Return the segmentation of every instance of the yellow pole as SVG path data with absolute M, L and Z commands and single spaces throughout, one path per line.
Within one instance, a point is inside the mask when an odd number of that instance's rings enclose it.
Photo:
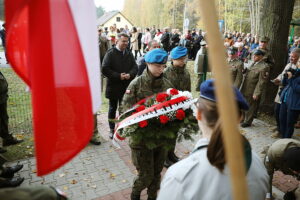
M 225 145 L 226 159 L 230 170 L 233 198 L 236 200 L 248 200 L 248 193 L 247 189 L 244 156 L 242 149 L 241 137 L 237 125 L 238 114 L 237 116 L 237 109 L 232 88 L 232 83 L 229 68 L 226 63 L 225 58 L 225 51 L 222 39 L 221 38 L 221 34 L 218 28 L 215 4 L 214 0 L 200 0 L 200 9 L 202 18 L 205 26 L 206 34 L 205 36 L 208 43 L 209 62 L 210 62 L 215 79 L 217 103 L 221 121 L 222 121 L 223 137 Z

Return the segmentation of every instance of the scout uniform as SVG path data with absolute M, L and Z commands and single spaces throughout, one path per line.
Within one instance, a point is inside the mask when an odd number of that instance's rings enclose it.
M 185 65 L 182 67 L 176 66 L 172 65 L 166 68 L 164 72 L 164 76 L 172 83 L 175 89 L 182 91 L 191 91 L 191 80 L 190 75 Z M 185 57 L 187 56 L 187 52 L 188 52 L 187 48 L 180 46 L 178 46 L 171 51 L 170 55 L 172 60 L 181 59 L 179 58 Z M 176 138 L 175 137 L 172 145 L 174 146 L 169 150 L 168 155 L 168 160 L 174 163 L 178 161 L 179 159 L 175 154 L 174 152 L 176 144 Z M 171 163 L 167 162 L 164 166 L 169 167 Z
M 167 152 L 162 144 L 153 149 L 148 149 L 145 144 L 144 140 L 137 141 L 136 142 L 134 138 L 130 138 L 129 145 L 131 149 L 132 157 L 132 161 L 136 168 L 138 173 L 136 178 L 134 180 L 131 197 L 132 200 L 139 200 L 141 192 L 147 187 L 148 199 L 156 199 L 157 193 L 159 189 L 160 181 L 160 174 L 163 168 L 164 163 L 167 155 Z M 162 75 L 159 77 L 154 77 L 147 68 L 141 76 L 137 77 L 131 82 L 126 91 L 122 102 L 121 111 L 125 111 L 130 108 L 136 103 L 140 100 L 157 93 L 165 91 L 170 88 L 173 88 L 173 85 Z M 150 51 L 145 55 L 145 59 L 146 63 L 152 63 L 165 64 L 167 61 L 167 53 L 163 50 L 159 49 L 155 49 Z
M 244 122 L 241 127 L 246 127 L 251 126 L 254 116 L 259 105 L 260 100 L 259 100 L 265 88 L 265 84 L 267 83 L 269 76 L 270 67 L 262 59 L 262 60 L 261 60 L 257 62 L 253 62 L 252 65 L 248 68 L 246 73 L 244 82 L 242 86 L 241 87 L 241 91 L 250 106 L 249 110 L 245 113 L 245 117 Z M 253 53 L 256 55 L 264 55 L 264 54 L 261 50 L 257 50 Z M 258 98 L 257 100 L 253 100 L 253 96 L 257 96 Z
M 233 199 L 231 191 L 230 178 L 228 166 L 225 164 L 225 169 L 221 172 L 209 162 L 207 155 L 207 148 L 210 142 L 208 138 L 201 138 L 197 143 L 192 153 L 186 158 L 171 166 L 166 173 L 161 184 L 161 188 L 157 200 L 190 200 L 194 199 L 213 200 L 229 200 Z M 244 149 L 245 147 L 245 157 L 247 161 L 247 174 L 246 179 L 248 184 L 249 198 L 251 200 L 264 199 L 268 189 L 268 175 L 259 157 L 250 147 L 249 142 L 245 142 Z M 202 98 L 215 102 L 216 100 L 214 93 L 215 91 L 212 80 L 208 80 L 201 84 L 200 93 L 200 98 Z M 237 89 L 235 91 L 237 103 L 240 109 L 248 109 L 248 104 Z
M 242 82 L 243 76 L 243 72 L 244 68 L 243 63 L 240 59 L 236 58 L 232 59 L 228 58 L 227 61 L 227 62 L 230 67 L 231 74 L 232 76 L 232 80 L 234 84 L 235 87 L 239 88 Z M 228 54 L 234 55 L 235 53 L 236 55 L 236 50 L 232 48 L 228 50 Z

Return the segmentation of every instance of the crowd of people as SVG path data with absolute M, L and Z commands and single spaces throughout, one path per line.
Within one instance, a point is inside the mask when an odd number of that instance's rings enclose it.
M 193 154 L 180 162 L 174 151 L 176 139 L 173 143 L 173 147 L 167 151 L 160 147 L 149 149 L 140 141 L 135 141 L 133 137 L 130 143 L 133 162 L 137 169 L 138 175 L 134 181 L 131 200 L 139 200 L 142 190 L 147 188 L 149 200 L 156 199 L 165 199 L 170 196 L 174 199 L 192 199 L 200 196 L 204 198 L 212 199 L 216 194 L 216 188 L 220 188 L 219 184 L 229 183 L 229 177 L 226 171 L 226 163 L 220 135 L 218 119 L 215 102 L 213 81 L 207 80 L 207 73 L 211 71 L 207 55 L 209 46 L 205 39 L 205 33 L 200 30 L 187 31 L 184 35 L 175 29 L 170 32 L 168 28 L 164 28 L 162 32 L 154 27 L 145 29 L 143 34 L 135 26 L 129 34 L 123 32 L 117 36 L 116 42 L 103 58 L 102 65 L 102 73 L 107 79 L 106 95 L 109 100 L 109 113 L 110 135 L 112 139 L 116 125 L 111 121 L 116 117 L 117 107 L 121 113 L 130 108 L 141 99 L 163 91 L 169 86 L 181 90 L 191 91 L 191 85 L 195 84 L 200 92 L 200 97 L 197 103 L 199 126 L 205 137 L 199 141 Z M 300 49 L 294 45 L 290 45 L 290 52 L 287 66 L 277 78 L 270 80 L 270 73 L 276 62 L 268 48 L 269 38 L 265 36 L 259 37 L 237 32 L 225 32 L 224 37 L 224 45 L 227 50 L 227 56 L 228 66 L 231 70 L 233 82 L 236 89 L 237 102 L 240 108 L 241 120 L 237 122 L 244 128 L 251 127 L 253 120 L 256 116 L 261 102 L 265 94 L 267 83 L 270 81 L 279 86 L 278 94 L 279 100 L 275 105 L 275 116 L 277 123 L 278 136 L 284 139 L 278 140 L 285 144 L 289 141 L 296 144 L 295 139 L 288 139 L 293 136 L 294 126 L 298 119 L 300 107 L 299 89 L 300 85 L 298 75 L 300 67 L 299 63 Z M 300 157 L 299 146 L 295 144 L 292 153 L 288 151 L 290 145 L 283 147 L 277 144 L 269 150 L 283 148 L 281 155 L 275 158 L 270 155 L 266 157 L 264 165 L 252 150 L 248 141 L 244 138 L 244 149 L 250 148 L 246 158 L 250 158 L 247 168 L 247 178 L 250 195 L 250 199 L 268 199 L 272 197 L 270 180 L 273 176 L 274 169 L 281 169 L 288 174 L 299 175 L 299 168 L 297 164 Z M 197 83 L 191 82 L 190 75 L 186 68 L 187 60 L 194 60 L 194 70 L 198 77 Z M 165 176 L 158 195 L 160 175 L 163 165 L 170 168 Z M 220 198 L 231 199 L 230 187 L 224 189 L 220 193 Z M 205 181 L 217 180 L 210 188 L 206 187 Z M 286 194 L 285 199 L 298 194 L 299 190 Z M 205 163 L 206 167 L 193 167 L 200 163 Z M 271 162 L 273 166 L 273 171 L 267 168 Z M 285 171 L 284 168 L 292 169 L 293 173 Z M 192 184 L 196 187 L 186 187 Z M 136 58 L 139 53 L 141 58 Z M 211 166 L 217 167 L 212 170 Z M 103 34 L 98 37 L 105 37 Z M 141 56 L 145 51 L 146 55 Z M 110 56 L 114 52 L 115 56 Z M 116 95 L 111 95 L 114 91 Z M 221 150 L 217 150 L 220 146 Z
M 182 200 L 199 199 L 232 199 L 229 175 L 216 101 L 214 83 L 212 79 L 207 80 L 207 73 L 211 72 L 208 57 L 209 45 L 205 39 L 205 31 L 193 29 L 182 33 L 177 29 L 165 28 L 161 30 L 155 27 L 142 29 L 134 27 L 130 31 L 127 26 L 118 29 L 115 25 L 108 28 L 99 28 L 99 44 L 102 75 L 107 78 L 105 97 L 109 99 L 108 121 L 110 129 L 109 133 L 111 140 L 114 136 L 115 128 L 114 120 L 118 109 L 120 114 L 131 108 L 134 104 L 147 97 L 171 88 L 183 91 L 191 91 L 192 83 L 200 93 L 196 106 L 195 114 L 202 137 L 197 143 L 193 152 L 187 158 L 180 161 L 175 152 L 176 138 L 173 138 L 169 149 L 164 148 L 164 144 L 157 140 L 158 146 L 152 149 L 146 146 L 143 140 L 130 139 L 129 145 L 131 149 L 133 163 L 137 170 L 137 175 L 133 183 L 131 200 L 140 200 L 141 192 L 147 188 L 148 200 L 178 199 Z M 300 142 L 292 138 L 294 130 L 294 126 L 297 122 L 300 111 L 300 47 L 300 40 L 295 38 L 289 47 L 289 60 L 283 71 L 274 79 L 270 80 L 270 73 L 276 61 L 268 49 L 269 38 L 264 36 L 259 37 L 237 32 L 224 32 L 224 44 L 226 48 L 227 62 L 231 72 L 237 104 L 239 111 L 239 118 L 235 122 L 244 128 L 251 127 L 253 120 L 256 116 L 266 91 L 266 84 L 270 81 L 279 87 L 274 108 L 277 125 L 276 130 L 281 138 L 267 149 L 267 153 L 263 163 L 251 147 L 249 141 L 241 135 L 246 162 L 247 182 L 250 199 L 272 199 L 272 179 L 275 170 L 280 170 L 299 179 L 300 175 Z M 7 98 L 8 85 L 4 76 L 0 71 L 0 134 L 6 146 L 21 143 L 8 132 Z M 4 167 L 5 159 L 0 165 L 0 188 L 9 187 L 15 187 L 21 184 L 24 179 L 19 177 L 14 178 L 14 174 L 21 169 L 21 165 Z M 197 82 L 193 83 L 189 72 L 186 67 L 188 60 L 194 60 L 194 71 L 198 78 Z M 97 127 L 97 118 L 95 114 L 94 134 L 90 141 L 93 145 L 100 145 L 99 135 Z M 300 189 L 286 193 L 285 199 L 293 199 L 300 198 Z M 52 188 L 42 188 L 41 190 L 58 195 L 61 199 L 65 198 L 58 193 Z M 161 172 L 164 166 L 169 168 L 161 183 Z M 5 153 L 5 149 L 0 147 L 0 153 Z M 0 197 L 7 191 L 0 190 Z M 32 192 L 32 188 L 27 191 Z

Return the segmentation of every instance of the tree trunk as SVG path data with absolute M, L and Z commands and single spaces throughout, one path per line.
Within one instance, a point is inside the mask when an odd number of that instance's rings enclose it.
M 260 36 L 268 36 L 270 39 L 269 48 L 275 60 L 275 66 L 272 67 L 270 73 L 270 80 L 274 79 L 283 69 L 286 64 L 286 59 L 288 54 L 287 49 L 288 36 L 290 24 L 292 17 L 295 0 L 262 0 L 262 10 L 260 20 Z M 268 81 L 265 98 L 261 106 L 261 111 L 269 113 L 273 113 L 274 98 L 277 92 L 278 87 Z

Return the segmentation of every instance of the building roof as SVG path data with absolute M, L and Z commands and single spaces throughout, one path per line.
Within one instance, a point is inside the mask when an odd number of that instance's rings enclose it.
M 113 17 L 119 13 L 132 25 L 133 25 L 132 22 L 127 19 L 120 11 L 111 11 L 109 12 L 108 12 L 103 15 L 99 18 L 97 20 L 97 24 L 98 26 L 102 26 Z
M 119 11 L 112 11 L 108 12 L 103 15 L 99 18 L 97 20 L 97 25 L 101 25 L 100 26 L 104 24 L 113 17 L 119 13 Z

